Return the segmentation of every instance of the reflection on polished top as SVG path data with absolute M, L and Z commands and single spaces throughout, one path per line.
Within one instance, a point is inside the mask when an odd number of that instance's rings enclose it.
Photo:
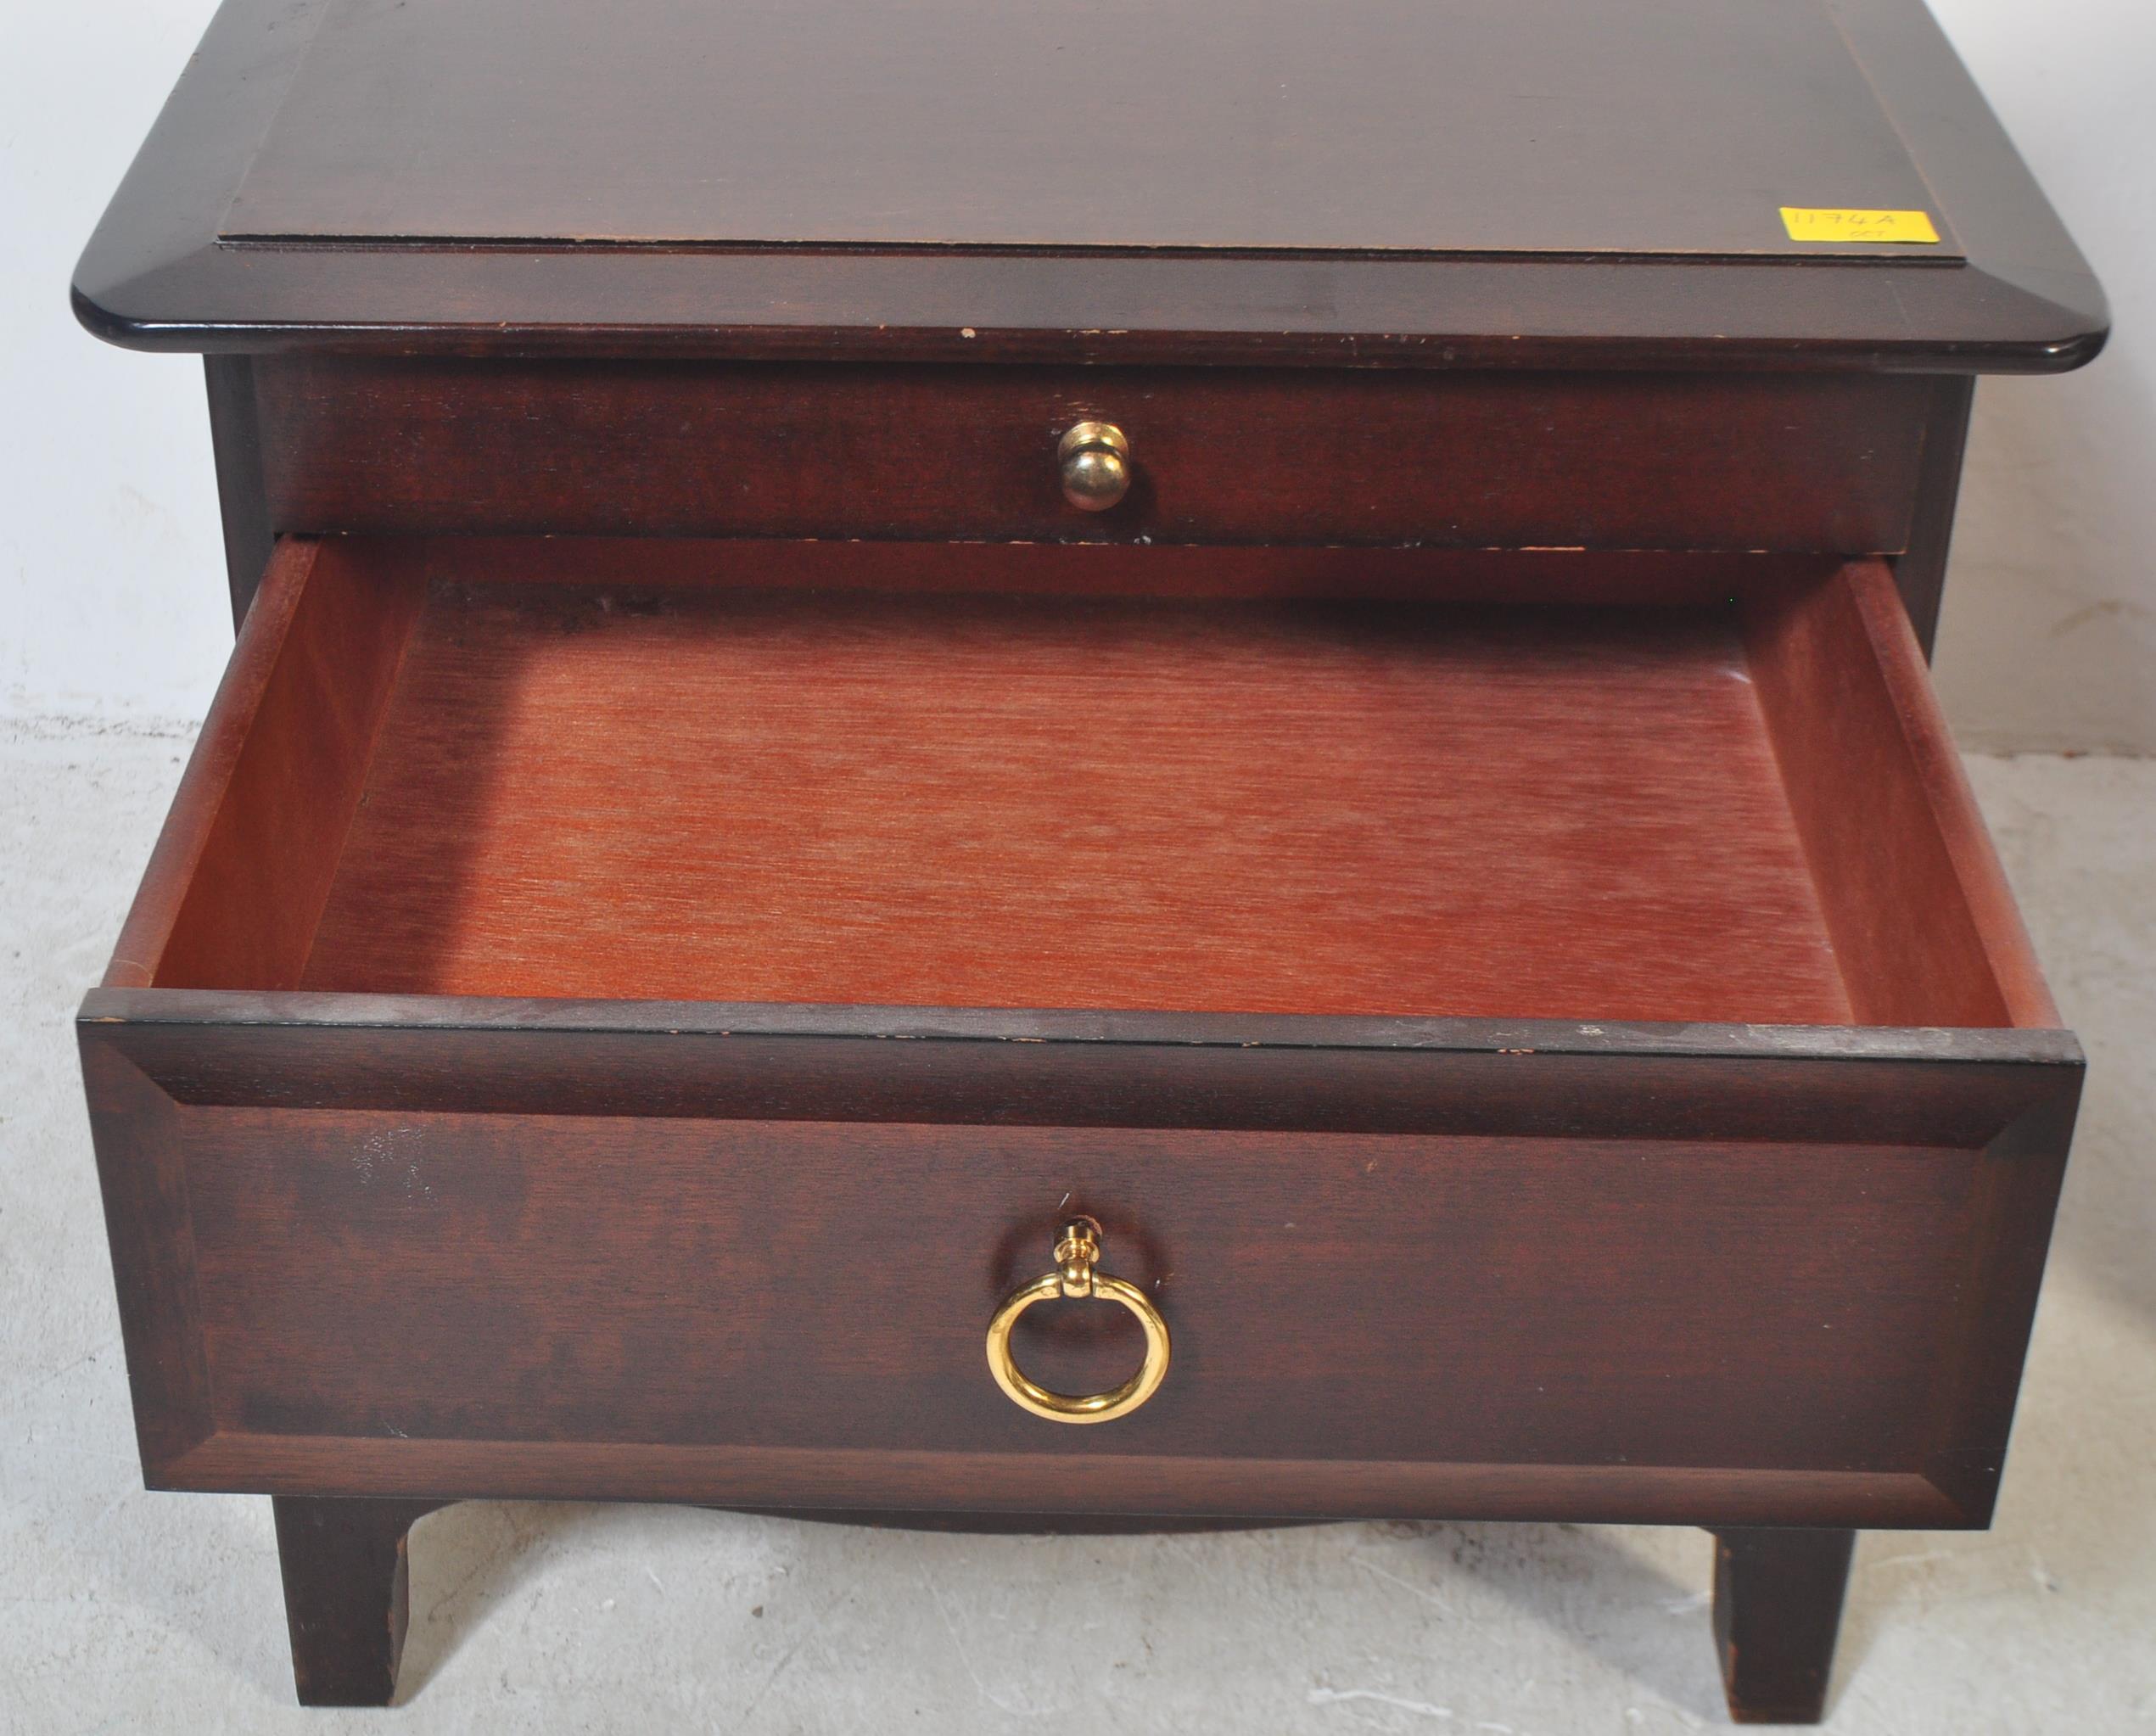
M 2091 359 L 2107 329 L 2102 293 L 1921 0 L 1344 0 L 1316 7 L 1294 0 L 625 0 L 596 8 L 579 0 L 227 0 L 77 268 L 76 309 L 99 335 L 143 348 L 248 351 L 332 337 L 341 347 L 692 355 L 706 360 L 1296 363 L 1419 367 L 1813 367 L 1957 372 L 2060 371 Z
M 406 8 L 370 0 L 335 0 L 221 228 L 229 236 L 1048 246 L 1744 254 L 1802 252 L 1779 218 L 1782 205 L 1929 209 L 1935 202 L 1821 0 L 1733 7 L 1723 0 L 1224 0 L 1207 5 L 1050 0 L 753 0 L 710 7 L 653 0 L 501 0 Z

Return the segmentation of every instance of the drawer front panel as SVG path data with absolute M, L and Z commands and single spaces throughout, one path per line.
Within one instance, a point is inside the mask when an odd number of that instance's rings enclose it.
M 1912 1154 L 1344 1136 L 1012 1128 L 986 1132 L 854 1126 L 351 1116 L 294 1127 L 270 1112 L 190 1115 L 188 1168 L 218 1424 L 264 1434 L 642 1442 L 1095 1455 L 1134 1450 L 1255 1457 L 1859 1465 L 1912 1462 L 1925 1420 L 1909 1396 L 1929 1386 L 1974 1210 L 1974 1166 Z M 1142 1412 L 1083 1433 L 1021 1414 L 989 1380 L 983 1330 L 1001 1296 L 1049 1268 L 1056 1210 L 1066 1197 L 1106 1227 L 1103 1266 L 1156 1299 L 1176 1338 L 1168 1382 Z M 1137 1337 L 1110 1311 L 1073 1308 L 1028 1315 L 1019 1345 L 1052 1385 L 1099 1391 L 1135 1366 Z M 1733 1404 L 1732 1370 L 1749 1358 L 1772 1366 L 1786 1414 Z
M 1932 388 L 1921 378 L 1270 370 L 696 366 L 622 362 L 498 363 L 294 355 L 260 358 L 254 374 L 271 522 L 280 530 L 575 534 L 1795 551 L 1868 554 L 1907 546 Z M 1130 493 L 1110 511 L 1083 512 L 1063 498 L 1057 442 L 1073 424 L 1099 417 L 1124 430 L 1131 449 Z
M 2027 1091 L 2070 1092 L 2070 1071 L 1520 1057 L 1494 1093 L 1471 1057 L 1409 1057 L 1456 1129 L 1428 1133 L 1026 1124 L 1060 1089 L 1053 1071 L 953 1082 L 981 1063 L 930 1058 L 912 1084 L 916 1123 L 706 1117 L 698 1100 L 735 1089 L 723 1038 L 652 1035 L 607 1084 L 555 1072 L 562 1051 L 497 1033 L 409 1033 L 437 1066 L 311 1038 L 180 1043 L 154 1033 L 137 1054 L 132 1122 L 106 1096 L 99 1130 L 109 1192 L 185 1200 L 186 1232 L 159 1244 L 130 1343 L 161 1336 L 196 1374 L 185 1438 L 157 1444 L 155 1407 L 143 1418 L 152 1477 L 179 1487 L 346 1488 L 354 1492 L 661 1494 L 723 1502 L 1197 1513 L 1442 1512 L 1677 1519 L 1698 1516 L 1706 1473 L 1726 1480 L 1711 1512 L 1948 1525 L 1982 1516 L 1956 1467 L 1973 1453 L 1996 1476 L 2001 1342 L 2010 1392 L 2036 1276 L 2015 1250 L 2047 1220 L 2062 1130 Z M 1000 1298 L 1046 1270 L 1057 1213 L 1082 1208 L 1106 1226 L 1104 1267 L 1156 1299 L 1175 1336 L 1166 1385 L 1131 1416 L 1078 1430 L 1023 1414 L 991 1381 L 983 1335 Z M 1061 1302 L 1021 1323 L 1019 1359 L 1053 1387 L 1105 1389 L 1137 1365 L 1138 1333 L 1115 1309 Z M 1109 1058 L 1142 1084 L 1094 1079 L 1101 1120 L 1221 1111 L 1184 1061 Z M 742 1089 L 805 1105 L 798 1063 L 742 1063 Z M 1011 1118 L 1005 1125 L 934 1124 L 961 1106 L 954 1090 Z M 1397 1077 L 1361 1118 L 1421 1114 Z M 657 1117 L 580 1112 L 631 1095 L 669 1107 Z M 93 1098 L 107 1034 L 90 1027 Z M 1322 1116 L 1323 1084 L 1286 1089 Z M 829 1051 L 936 1046 L 837 1041 Z

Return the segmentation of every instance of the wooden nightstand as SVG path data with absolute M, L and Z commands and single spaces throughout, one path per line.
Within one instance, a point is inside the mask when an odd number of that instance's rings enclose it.
M 474 1497 L 619 1498 L 1046 1529 L 1396 1515 L 1682 1523 L 1717 1532 L 1716 1630 L 1739 1716 L 1818 1716 L 1854 1528 L 1982 1526 L 1991 1515 L 2080 1081 L 1925 677 L 1974 374 L 2077 366 L 2105 333 L 2091 277 L 1917 0 L 1111 3 L 228 0 L 89 247 L 75 290 L 85 323 L 121 344 L 205 352 L 240 642 L 81 1039 L 146 1475 L 154 1487 L 274 1494 L 301 1699 L 380 1703 L 395 1686 L 406 1528 L 430 1505 Z

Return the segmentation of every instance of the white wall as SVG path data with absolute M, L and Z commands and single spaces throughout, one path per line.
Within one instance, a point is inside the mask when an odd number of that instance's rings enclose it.
M 211 11 L 210 0 L 127 0 L 121 8 L 0 3 L 0 332 L 8 335 L 0 412 L 0 714 L 94 714 L 120 723 L 199 715 L 230 644 L 199 365 L 194 358 L 127 355 L 93 341 L 73 323 L 64 294 L 76 253 Z M 2064 378 L 1989 381 L 1981 386 L 1938 659 L 1939 679 L 1957 730 L 1971 747 L 2156 752 L 2156 104 L 2148 90 L 2156 57 L 2156 16 L 2143 0 L 2061 0 L 2036 11 L 2013 0 L 1934 0 L 1935 8 L 2108 285 L 2119 334 L 2093 368 Z
M 230 648 L 230 613 L 221 598 L 222 558 L 199 359 L 131 355 L 92 339 L 73 320 L 67 294 L 76 255 L 215 8 L 210 0 L 129 0 L 108 7 L 0 0 L 0 714 L 95 714 L 125 721 L 199 716 Z
M 1936 658 L 1937 678 L 1950 715 L 1966 745 L 2002 749 L 2053 748 L 2156 753 L 2156 14 L 2145 0 L 2061 0 L 2036 9 L 2014 0 L 1931 0 L 1934 8 L 2102 279 L 2112 301 L 2115 335 L 2092 367 L 2061 378 L 1991 378 L 1980 384 Z

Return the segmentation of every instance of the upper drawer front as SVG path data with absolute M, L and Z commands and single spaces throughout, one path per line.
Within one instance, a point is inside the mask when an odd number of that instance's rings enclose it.
M 264 474 L 273 524 L 283 531 L 404 531 L 1554 547 L 1893 552 L 1907 546 L 1929 385 L 1910 378 L 1197 369 L 1155 370 L 479 362 L 290 356 L 255 363 Z M 1057 445 L 1067 428 L 1091 418 L 1113 423 L 1130 442 L 1130 491 L 1107 512 L 1080 512 L 1064 498 Z

